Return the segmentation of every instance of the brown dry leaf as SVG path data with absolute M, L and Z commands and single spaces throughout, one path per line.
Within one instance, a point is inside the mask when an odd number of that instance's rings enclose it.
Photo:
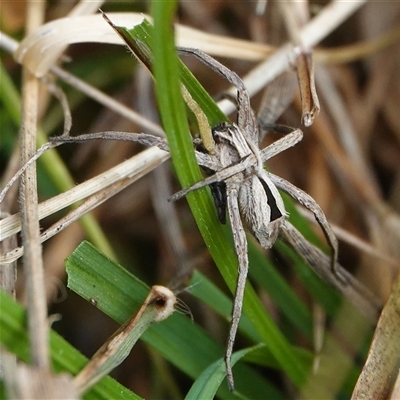
M 25 22 L 26 16 L 26 1 L 1 1 L 1 9 L 0 22 L 4 31 L 9 32 L 16 32 L 22 28 Z
M 380 400 L 389 399 L 399 370 L 400 362 L 400 273 L 395 280 L 391 294 L 383 310 L 378 323 L 366 363 L 356 385 L 351 400 L 365 399 L 371 399 Z
M 296 60 L 297 72 L 300 90 L 302 107 L 302 123 L 307 127 L 312 125 L 316 116 L 319 114 L 320 106 L 315 86 L 314 67 L 312 52 L 302 52 Z
M 395 400 L 400 398 L 400 371 L 399 374 L 397 376 L 396 380 L 392 393 L 391 392 L 390 400 Z

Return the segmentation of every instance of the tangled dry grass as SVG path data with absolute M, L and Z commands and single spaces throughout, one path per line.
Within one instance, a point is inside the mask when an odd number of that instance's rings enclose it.
M 399 316 L 400 305 L 398 271 L 400 255 L 400 112 L 400 78 L 398 73 L 400 62 L 400 2 L 360 2 L 358 10 L 350 14 L 320 42 L 315 38 L 316 85 L 321 105 L 320 113 L 311 128 L 304 128 L 305 137 L 301 145 L 267 164 L 271 170 L 304 190 L 317 200 L 336 230 L 340 243 L 340 262 L 374 293 L 385 306 L 371 350 L 352 398 L 395 398 L 400 393 L 388 376 L 397 373 L 399 348 Z M 64 260 L 83 239 L 87 237 L 149 284 L 168 282 L 195 266 L 215 282 L 221 281 L 184 201 L 174 206 L 163 201 L 179 188 L 170 166 L 165 163 L 155 170 L 148 169 L 142 178 L 93 210 L 83 223 L 75 222 L 44 243 L 42 252 L 39 247 L 25 247 L 25 262 L 43 266 L 43 286 L 24 283 L 22 270 L 16 284 L 3 282 L 3 287 L 26 303 L 37 302 L 38 293 L 44 293 L 39 302 L 46 303 L 52 313 L 60 313 L 64 316 L 57 329 L 87 355 L 92 354 L 116 326 L 73 295 L 63 298 L 65 277 Z M 72 116 L 72 134 L 113 130 L 162 134 L 150 78 L 121 47 L 104 44 L 81 43 L 70 46 L 61 60 L 62 67 L 110 96 L 117 104 L 95 92 L 90 92 L 75 81 L 72 86 L 64 86 Z M 287 2 L 285 7 L 270 1 L 264 14 L 256 15 L 256 3 L 241 1 L 182 1 L 176 22 L 209 34 L 208 39 L 185 31 L 178 39 L 193 47 L 204 46 L 240 76 L 249 76 L 250 91 L 258 84 L 250 74 L 258 63 L 296 34 L 289 30 L 292 18 L 308 8 L 312 16 L 324 10 L 325 2 Z M 60 148 L 61 160 L 47 152 L 38 168 L 38 192 L 33 185 L 18 201 L 17 185 L 9 190 L 1 205 L 2 219 L 19 211 L 22 199 L 35 204 L 107 170 L 143 149 L 135 143 L 97 141 Z M 1 144 L 2 189 L 17 171 L 20 151 L 26 161 L 35 150 L 36 120 L 47 135 L 62 133 L 64 120 L 59 103 L 42 90 L 35 75 L 25 72 L 21 79 L 21 68 L 9 54 L 4 53 L 3 66 L 15 83 L 22 81 L 23 122 L 20 141 L 16 135 L 19 129 L 3 97 Z M 19 37 L 31 32 L 44 22 L 64 17 L 71 12 L 72 3 L 57 1 L 37 7 L 21 2 L 2 3 L 2 31 L 10 36 Z M 145 397 L 151 394 L 150 361 L 161 363 L 158 357 L 143 346 L 115 373 L 119 380 Z M 343 341 L 348 355 L 359 354 L 360 337 L 368 336 L 374 327 L 364 322 L 357 326 L 348 323 L 345 309 L 331 324 L 329 332 Z M 228 88 L 227 84 L 194 59 L 184 61 L 212 96 L 218 96 Z M 223 323 L 203 306 L 185 297 L 197 318 L 213 336 L 224 341 Z M 298 93 L 279 121 L 290 126 L 299 126 L 301 117 L 300 99 Z M 147 12 L 146 4 L 105 3 L 101 7 L 106 12 Z M 25 241 L 39 242 L 38 218 L 23 235 Z M 295 274 L 287 273 L 287 279 L 305 301 L 310 301 Z M 60 218 L 60 214 L 53 212 L 40 221 L 40 228 L 43 232 Z M 263 105 L 263 91 L 257 90 L 252 99 L 252 107 L 257 110 Z M 9 254 L 19 244 L 8 239 L 2 242 L 2 254 Z M 326 343 L 321 352 L 321 363 L 327 362 L 331 344 Z M 279 322 L 279 314 L 264 292 L 266 305 Z M 38 272 L 28 268 L 25 277 L 28 281 Z M 38 68 L 45 58 L 40 56 L 30 68 Z M 317 376 L 316 381 L 335 380 L 332 376 Z M 87 12 L 82 1 L 80 13 L 94 13 L 98 6 Z M 177 391 L 185 392 L 188 382 L 182 378 L 183 384 Z M 248 42 L 223 41 L 219 36 Z M 340 6 L 331 9 L 333 21 Z M 336 391 L 344 384 L 338 377 Z M 309 393 L 306 387 L 301 391 L 305 399 Z M 66 37 L 75 31 L 69 25 Z M 325 328 L 317 324 L 319 332 Z

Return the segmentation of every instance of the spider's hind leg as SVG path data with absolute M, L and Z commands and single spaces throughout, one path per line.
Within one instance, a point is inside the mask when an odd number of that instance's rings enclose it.
M 286 180 L 268 172 L 267 173 L 271 180 L 276 186 L 278 188 L 285 192 L 296 201 L 312 212 L 316 220 L 320 226 L 331 248 L 331 269 L 333 274 L 339 279 L 343 281 L 346 280 L 339 272 L 337 267 L 338 253 L 338 241 L 323 211 L 316 201 L 309 195 Z

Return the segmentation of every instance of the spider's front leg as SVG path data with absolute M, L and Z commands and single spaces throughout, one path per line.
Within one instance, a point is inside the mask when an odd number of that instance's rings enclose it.
M 240 173 L 249 167 L 255 164 L 256 161 L 254 155 L 250 155 L 238 163 L 228 167 L 218 170 L 212 175 L 202 180 L 195 183 L 189 187 L 183 189 L 171 196 L 168 200 L 171 201 L 176 201 L 186 196 L 190 192 L 201 188 L 209 185 L 216 182 L 222 182 L 239 173 Z M 206 166 L 209 167 L 208 163 Z
M 54 136 L 49 138 L 49 142 L 56 143 L 72 143 L 83 142 L 91 140 L 110 140 L 127 141 L 136 142 L 149 147 L 156 146 L 162 150 L 169 152 L 169 147 L 167 142 L 165 138 L 143 133 L 136 133 L 113 131 L 104 131 L 95 133 L 83 134 L 76 136 L 63 135 L 59 136 Z
M 237 90 L 238 116 L 238 122 L 239 128 L 245 132 L 248 140 L 255 144 L 258 142 L 258 127 L 257 120 L 250 105 L 250 97 L 247 89 L 244 84 L 243 80 L 234 72 L 201 50 L 192 48 L 177 47 L 178 51 L 181 53 L 191 54 L 213 70 L 222 76 L 235 86 Z
M 261 156 L 263 163 L 280 153 L 294 146 L 303 139 L 303 133 L 300 129 L 296 129 L 286 126 L 280 125 L 278 130 L 274 130 L 279 133 L 283 133 L 285 135 L 274 142 L 261 150 Z

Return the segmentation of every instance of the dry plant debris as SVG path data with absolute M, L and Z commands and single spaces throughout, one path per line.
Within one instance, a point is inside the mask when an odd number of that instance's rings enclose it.
M 262 99 L 257 85 L 277 68 L 287 40 L 298 41 L 313 50 L 315 58 L 316 88 L 320 101 L 320 112 L 309 129 L 304 129 L 303 145 L 291 150 L 289 159 L 270 160 L 269 169 L 306 191 L 319 203 L 331 222 L 370 246 L 368 254 L 346 243 L 346 235 L 340 236 L 340 262 L 384 302 L 389 299 L 378 326 L 366 368 L 357 370 L 360 377 L 353 399 L 369 396 L 372 381 L 375 398 L 390 398 L 392 390 L 396 393 L 395 379 L 387 384 L 382 376 L 397 376 L 398 358 L 390 361 L 380 345 L 383 336 L 394 353 L 400 354 L 397 335 L 382 336 L 379 332 L 395 332 L 398 325 L 398 279 L 400 227 L 399 217 L 400 191 L 400 115 L 397 110 L 400 99 L 399 56 L 399 2 L 346 2 L 334 1 L 322 7 L 318 3 L 303 4 L 312 14 L 298 21 L 295 31 L 287 32 L 288 20 L 298 13 L 296 2 L 288 2 L 288 9 L 281 9 L 278 2 L 269 2 L 264 14 L 258 16 L 247 2 L 199 2 L 181 2 L 179 10 L 179 23 L 207 34 L 207 40 L 214 40 L 213 56 L 223 56 L 223 62 L 242 77 L 252 96 L 252 107 L 257 110 Z M 129 266 L 147 282 L 167 282 L 179 273 L 176 269 L 185 264 L 195 266 L 216 282 L 220 280 L 183 202 L 177 211 L 160 204 L 160 199 L 165 198 L 178 188 L 170 173 L 161 183 L 149 172 L 169 157 L 164 153 L 151 149 L 142 154 L 137 176 L 126 176 L 101 200 L 93 198 L 93 204 L 108 200 L 93 211 L 86 224 L 98 223 L 102 233 L 92 240 Z M 43 233 L 60 219 L 53 208 L 41 215 L 44 205 L 37 202 L 56 195 L 61 176 L 53 158 L 46 164 L 57 176 L 52 184 L 40 168 L 38 191 L 32 186 L 19 202 L 13 186 L 1 203 L 2 275 L 12 282 L 15 275 L 10 263 L 15 246 L 7 247 L 6 241 L 17 233 L 19 203 L 27 207 L 26 216 L 34 219 L 33 232 L 25 231 L 24 273 L 32 266 L 34 277 L 23 283 L 24 272 L 20 271 L 17 289 L 9 286 L 9 291 L 30 307 L 39 301 L 37 322 L 46 319 L 43 303 L 47 302 L 50 313 L 61 312 L 65 318 L 54 326 L 65 332 L 75 330 L 68 339 L 81 343 L 91 342 L 93 333 L 83 329 L 81 321 L 110 325 L 101 315 L 83 315 L 89 311 L 70 294 L 68 300 L 57 304 L 58 282 L 65 280 L 64 258 L 88 235 L 79 223 L 72 223 L 44 243 L 41 253 L 39 223 Z M 56 75 L 76 85 L 75 89 L 65 88 L 73 120 L 72 132 L 127 131 L 163 134 L 158 124 L 156 107 L 147 79 L 139 69 L 134 70 L 132 59 L 121 48 L 79 43 L 66 51 L 70 62 L 47 67 Z M 343 305 L 329 325 L 325 343 L 318 351 L 319 367 L 300 391 L 303 398 L 334 395 L 342 391 L 349 370 L 357 368 L 353 354 L 367 355 L 360 347 L 374 327 L 367 323 L 351 308 Z M 106 141 L 90 143 L 60 150 L 70 177 L 69 185 L 97 176 L 142 150 L 137 145 Z M 58 108 L 31 73 L 25 73 L 22 90 L 25 106 L 23 111 L 24 131 L 36 137 L 36 122 L 49 136 L 63 132 L 63 121 Z M 69 4 L 55 1 L 50 5 L 27 5 L 26 20 L 21 20 L 17 3 L 9 3 L 2 10 L 3 33 L 15 38 L 22 29 L 25 35 L 44 22 L 67 16 Z M 7 103 L 2 110 L 1 157 L 2 189 L 18 169 L 19 152 L 32 156 L 34 143 L 23 144 L 16 139 L 19 127 Z M 118 379 L 138 393 L 149 398 L 152 392 L 151 374 L 142 371 L 151 363 L 143 348 L 138 348 L 136 355 L 143 361 L 139 368 L 131 358 L 126 369 L 118 370 Z M 225 84 L 198 64 L 191 62 L 190 68 L 213 96 L 227 89 Z M 219 337 L 223 322 L 211 312 L 193 302 L 192 307 L 197 320 Z M 279 121 L 291 126 L 299 126 L 302 115 L 298 94 Z M 39 336 L 35 366 L 46 369 L 45 331 L 47 324 L 40 323 L 44 331 L 31 328 Z M 20 71 L 12 57 L 5 54 L 2 65 L 16 83 L 20 77 Z M 306 304 L 309 300 L 296 274 L 289 270 L 287 280 Z M 260 288 L 265 303 L 278 322 L 284 321 L 277 306 L 272 305 L 264 291 Z M 273 48 L 279 49 L 269 60 L 271 66 L 266 73 L 254 60 L 264 59 Z M 92 9 L 84 9 L 82 1 L 74 13 L 94 14 L 103 2 L 92 2 Z M 252 56 L 241 59 L 242 50 L 233 52 L 248 42 L 252 43 Z M 2 34 L 1 45 L 12 52 L 14 43 Z M 282 380 L 277 386 L 289 397 L 293 389 Z M 344 24 L 330 28 L 329 23 L 340 14 Z M 313 27 L 312 22 L 325 11 L 328 17 Z M 191 42 L 187 33 L 188 46 L 201 47 L 206 41 Z M 380 376 L 377 366 L 387 361 L 387 370 Z M 231 113 L 233 107 L 226 99 L 220 106 Z M 55 198 L 52 203 L 66 206 L 70 200 Z M 27 171 L 27 181 L 34 184 L 35 171 Z M 277 268 L 288 260 L 275 254 Z M 115 5 L 104 3 L 105 12 L 113 12 Z M 84 206 L 75 217 L 85 214 L 92 206 Z M 79 27 L 68 26 L 68 31 L 77 35 Z M 131 8 L 123 11 L 143 12 L 148 10 Z M 294 343 L 302 343 L 304 339 L 300 333 Z M 324 326 L 315 324 L 315 330 L 325 330 Z M 78 81 L 64 70 L 80 76 Z M 63 52 L 66 41 L 53 61 Z M 110 243 L 103 241 L 103 231 Z M 270 142 L 267 134 L 263 146 Z M 140 176 L 146 176 L 129 187 Z M 230 40 L 220 41 L 220 35 Z M 108 92 L 108 97 L 98 91 Z

